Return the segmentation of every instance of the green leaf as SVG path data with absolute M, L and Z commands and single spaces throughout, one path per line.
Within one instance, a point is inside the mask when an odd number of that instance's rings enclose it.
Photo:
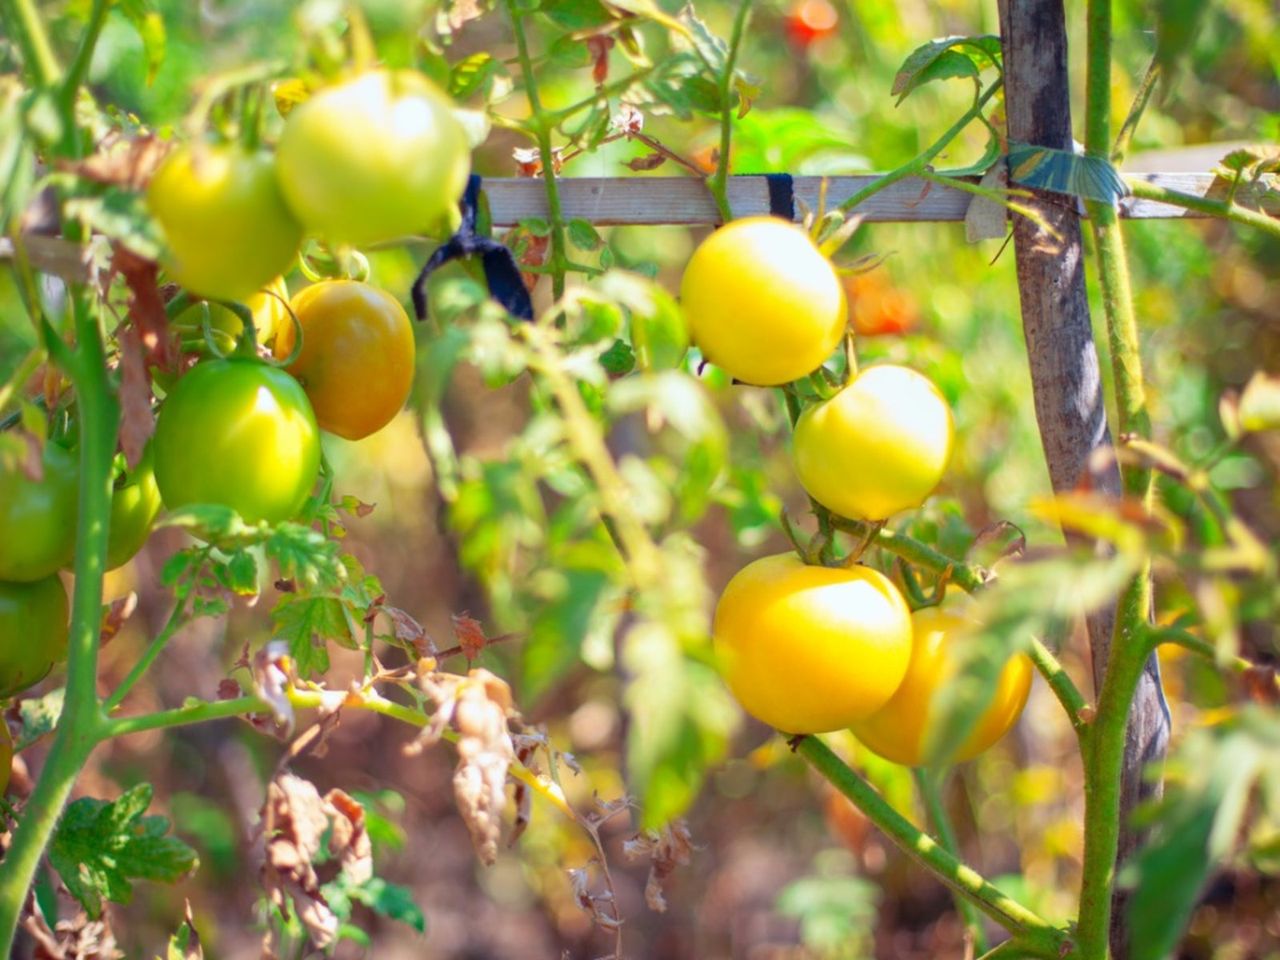
M 133 26 L 142 42 L 147 67 L 146 82 L 149 87 L 154 81 L 157 73 L 165 58 L 167 43 L 166 28 L 162 17 L 149 0 L 121 0 L 120 10 Z
M 994 586 L 981 593 L 971 614 L 975 629 L 949 638 L 956 674 L 936 694 L 924 747 L 928 765 L 944 763 L 958 752 L 988 704 L 1007 659 L 1028 647 L 1033 637 L 1056 636 L 1073 619 L 1114 600 L 1141 563 L 1141 554 L 1120 553 L 1100 559 L 1091 554 L 1065 555 L 1042 561 L 1005 566 Z
M 329 657 L 326 645 L 326 640 L 334 640 L 345 646 L 353 647 L 356 642 L 342 601 L 332 597 L 285 594 L 271 612 L 273 636 L 286 641 L 300 675 L 306 677 L 324 673 L 329 668 Z
M 232 554 L 225 565 L 228 575 L 228 586 L 236 593 L 243 596 L 254 596 L 258 591 L 258 568 L 257 559 L 253 552 L 246 550 L 239 550 Z
M 112 801 L 81 797 L 69 806 L 58 826 L 49 849 L 49 859 L 68 890 L 94 919 L 101 915 L 104 900 L 125 904 L 131 901 L 133 879 L 173 883 L 193 870 L 199 864 L 195 851 L 178 838 L 166 835 L 170 827 L 168 819 L 161 816 L 142 816 L 152 800 L 152 786 L 142 782 Z
M 604 241 L 594 226 L 586 220 L 576 218 L 570 220 L 567 225 L 568 239 L 574 246 L 586 251 L 594 251 L 600 248 Z
M 558 27 L 567 32 L 581 32 L 606 25 L 617 19 L 617 15 L 598 0 L 545 0 L 539 11 Z
M 155 223 L 147 210 L 142 194 L 108 186 L 102 193 L 94 196 L 76 197 L 67 201 L 65 209 L 66 217 L 81 221 L 97 232 L 117 241 L 142 257 L 157 260 L 163 249 L 163 242 Z
M 426 933 L 426 921 L 424 913 L 416 903 L 411 889 L 388 882 L 375 875 L 357 886 L 350 886 L 347 891 L 351 899 L 364 905 L 382 917 L 407 925 L 420 934 Z
M 1152 18 L 1155 25 L 1156 41 L 1155 62 L 1162 71 L 1161 83 L 1168 91 L 1174 79 L 1179 60 L 1190 48 L 1199 32 L 1202 15 L 1210 6 L 1198 0 L 1156 0 Z
M 338 556 L 338 544 L 312 528 L 298 523 L 284 523 L 273 528 L 265 540 L 264 547 L 267 557 L 275 561 L 282 577 L 294 579 L 309 587 L 332 589 L 345 579 L 346 572 Z
M 629 315 L 631 341 L 638 365 L 644 370 L 664 370 L 678 368 L 688 349 L 689 339 L 683 314 L 675 299 L 659 284 L 638 274 L 621 271 L 609 271 L 596 285 L 600 293 L 626 309 Z
M 1154 821 L 1154 835 L 1120 876 L 1120 883 L 1131 890 L 1128 907 L 1130 955 L 1135 960 L 1159 960 L 1174 953 L 1209 874 L 1225 861 L 1235 847 L 1256 785 L 1262 784 L 1265 802 L 1277 803 L 1274 771 L 1280 767 L 1280 724 L 1274 714 L 1250 706 L 1225 724 L 1193 730 L 1165 766 L 1166 785 L 1164 798 L 1143 819 Z
M 1257 371 L 1246 385 L 1241 395 L 1238 411 L 1239 425 L 1245 432 L 1258 432 L 1280 429 L 1280 377 L 1270 375 L 1262 371 Z
M 498 79 L 506 74 L 506 69 L 502 62 L 486 51 L 472 54 L 457 63 L 451 68 L 448 87 L 449 92 L 455 99 L 463 100 L 480 90 L 488 99 L 495 86 Z
M 933 40 L 917 48 L 905 60 L 895 76 L 890 94 L 898 97 L 898 105 L 916 89 L 930 82 L 954 78 L 976 78 L 982 70 L 999 62 L 1001 51 L 999 37 L 984 35 L 975 37 L 953 36 Z
M 1008 160 L 1010 181 L 1031 187 L 1075 196 L 1110 204 L 1129 194 L 1129 187 L 1110 162 L 1102 157 L 1082 155 L 1067 151 L 1010 142 Z
M 627 759 L 631 782 L 641 808 L 641 829 L 658 829 L 687 810 L 699 792 L 707 768 L 724 757 L 729 737 L 737 721 L 737 709 L 713 667 L 686 656 L 676 635 L 666 624 L 642 620 L 629 630 L 623 645 L 623 666 L 631 678 L 623 697 L 633 719 L 628 732 Z
M 679 13 L 678 19 L 689 31 L 689 41 L 699 55 L 713 72 L 723 75 L 728 55 L 728 45 L 724 40 L 713 33 L 703 20 L 698 17 L 692 3 L 687 3 Z

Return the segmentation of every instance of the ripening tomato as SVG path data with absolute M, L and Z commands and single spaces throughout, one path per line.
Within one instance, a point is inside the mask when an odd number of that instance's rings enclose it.
M 883 364 L 865 369 L 833 397 L 805 410 L 797 423 L 793 439 L 793 457 L 799 480 L 811 497 L 840 516 L 878 521 L 919 504 L 937 487 L 950 458 L 954 434 L 953 420 L 945 398 L 929 379 L 910 368 Z
M 119 473 L 115 481 L 112 495 L 106 569 L 111 570 L 120 567 L 136 555 L 148 539 L 155 519 L 161 507 L 161 498 L 154 474 L 152 448 L 149 446 L 138 466 L 132 471 Z
M 466 185 L 470 166 L 470 148 L 465 130 L 452 112 L 450 99 L 427 77 L 410 70 L 374 70 L 321 90 L 289 111 L 277 150 L 280 185 L 291 209 L 307 228 L 334 242 L 365 245 L 438 229 L 456 207 Z
M 415 364 L 415 342 L 411 323 L 401 304 L 387 292 L 365 283 L 332 279 L 309 286 L 294 296 L 291 306 L 303 335 L 302 349 L 288 370 L 303 385 L 321 428 L 351 440 L 361 439 L 384 427 L 403 408 L 412 386 Z M 295 347 L 295 333 L 292 323 L 281 327 L 275 342 L 275 356 L 285 359 Z
M 844 276 L 843 281 L 849 305 L 850 322 L 859 336 L 899 335 L 913 328 L 918 320 L 919 311 L 915 301 L 909 293 L 894 286 L 880 275 L 882 270 Z
M 35 684 L 66 656 L 69 606 L 66 591 L 58 574 L 27 583 L 0 582 L 0 698 L 8 697 Z
M 0 580 L 26 582 L 43 580 L 71 561 L 74 552 L 78 511 L 78 465 L 75 455 L 56 443 L 48 442 L 44 447 L 42 463 L 43 475 L 37 482 L 26 476 L 17 462 L 0 462 Z
M 195 144 L 178 147 L 168 156 L 152 178 L 147 191 L 147 204 L 164 232 L 168 249 L 163 263 L 177 283 L 196 294 L 210 298 L 244 301 L 286 270 L 297 253 L 303 231 L 286 206 L 277 181 L 274 157 L 265 151 L 250 152 L 237 144 Z
M 838 15 L 836 10 L 828 0 L 797 0 L 791 7 L 786 17 L 787 35 L 796 46 L 804 48 L 816 41 L 832 35 L 836 31 L 838 24 Z
M 778 385 L 810 374 L 832 354 L 846 328 L 846 305 L 842 285 L 833 267 L 801 227 L 773 217 L 753 217 L 732 221 L 709 236 L 693 253 L 682 278 L 681 299 L 692 339 L 708 360 L 742 382 L 758 385 Z
M 158 414 L 154 439 L 155 475 L 164 505 L 171 509 L 194 504 L 221 504 L 233 509 L 248 522 L 278 523 L 293 518 L 302 508 L 317 479 L 320 459 L 319 429 L 303 388 L 287 372 L 248 357 L 201 362 L 185 374 L 168 395 Z
M 891 697 L 906 673 L 911 651 L 910 609 L 892 582 L 870 567 L 832 568 L 806 565 L 792 553 L 760 558 L 738 572 L 726 586 L 715 611 L 713 635 L 730 689 L 749 714 L 788 734 L 815 733 L 845 728 L 880 709 Z
M 911 766 L 919 765 L 923 759 L 935 696 L 954 677 L 956 665 L 947 643 L 956 633 L 971 626 L 961 613 L 930 606 L 912 614 L 913 638 L 910 664 L 901 685 L 887 704 L 871 716 L 854 723 L 851 728 L 856 736 L 875 753 L 894 762 Z M 1028 698 L 1034 671 L 1029 658 L 1020 654 L 1010 659 L 1000 674 L 987 707 L 951 761 L 958 762 L 970 759 L 985 751 L 1006 734 L 1019 718 Z

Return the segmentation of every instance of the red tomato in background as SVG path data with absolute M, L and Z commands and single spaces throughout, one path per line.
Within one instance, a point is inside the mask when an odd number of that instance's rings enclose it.
M 828 0 L 801 0 L 793 4 L 786 18 L 786 29 L 791 42 L 801 48 L 807 47 L 816 41 L 834 34 L 838 26 L 838 15 L 836 10 Z

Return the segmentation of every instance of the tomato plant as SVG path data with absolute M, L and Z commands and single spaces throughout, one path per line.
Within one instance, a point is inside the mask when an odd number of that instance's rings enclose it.
M 835 270 L 803 230 L 774 217 L 738 219 L 710 235 L 695 251 L 685 269 L 681 283 L 681 298 L 692 339 L 707 359 L 738 380 L 755 385 L 777 385 L 808 375 L 830 356 L 844 333 L 847 318 L 844 294 Z
M 254 321 L 255 340 L 260 344 L 269 344 L 278 331 L 291 322 L 288 311 L 289 294 L 284 277 L 278 277 L 265 287 L 245 297 L 243 303 L 250 311 Z M 243 330 L 243 324 L 237 313 L 220 303 L 207 303 L 210 330 L 219 348 L 226 352 L 232 351 Z M 199 347 L 203 338 L 204 310 L 206 305 L 196 304 L 175 318 L 175 326 L 184 343 Z
M 911 652 L 911 625 L 908 607 L 895 586 L 878 571 L 859 566 L 843 569 L 807 565 L 792 553 L 760 558 L 738 572 L 725 588 L 716 607 L 712 631 L 728 685 L 748 713 L 782 731 L 794 734 L 842 729 L 880 709 L 897 690 L 907 670 Z
M 322 429 L 356 441 L 384 427 L 404 406 L 412 386 L 415 366 L 414 337 L 411 322 L 398 301 L 383 289 L 355 281 L 334 280 L 314 284 L 298 292 L 290 303 L 303 338 L 301 350 L 288 369 L 304 387 Z M 275 342 L 275 355 L 282 360 L 292 353 L 296 339 L 293 324 L 282 326 Z
M 804 411 L 796 426 L 792 450 L 796 471 L 807 492 L 820 503 L 844 517 L 882 519 L 922 503 L 936 488 L 950 459 L 954 436 L 953 420 L 945 398 L 926 377 L 908 368 L 883 364 L 861 372 L 835 396 Z
M 33 685 L 45 677 L 54 665 L 65 658 L 68 633 L 68 598 L 61 580 L 56 573 L 41 579 L 22 583 L 0 582 L 0 697 L 8 697 Z
M 956 660 L 951 647 L 957 634 L 975 625 L 961 613 L 937 607 L 929 607 L 913 612 L 911 658 L 903 681 L 889 701 L 875 713 L 850 724 L 856 737 L 882 757 L 904 765 L 915 766 L 923 762 L 930 737 L 934 703 L 941 690 L 956 679 Z M 986 707 L 978 716 L 969 735 L 948 762 L 966 761 L 987 750 L 1010 730 L 1021 715 L 1030 691 L 1034 669 L 1028 657 L 1018 654 L 1006 663 L 991 689 Z
M 467 133 L 453 115 L 448 100 L 428 78 L 409 70 L 374 70 L 321 89 L 289 112 L 278 150 L 280 186 L 292 210 L 308 229 L 336 242 L 364 245 L 439 229 L 447 220 L 466 184 L 470 163 Z
M 320 456 L 319 429 L 303 388 L 288 373 L 251 358 L 203 361 L 181 378 L 164 402 L 157 419 L 154 442 L 155 476 L 164 505 L 170 509 L 196 504 L 218 504 L 232 508 L 248 522 L 278 522 L 295 517 L 310 494 L 318 475 Z
M 162 228 L 169 249 L 165 263 L 172 278 L 195 294 L 218 299 L 245 300 L 287 270 L 296 253 L 303 233 L 285 205 L 277 183 L 274 158 L 265 151 L 249 151 L 236 144 L 197 144 L 175 148 L 156 172 L 147 191 L 148 206 Z
M 42 580 L 70 562 L 75 548 L 78 471 L 75 455 L 54 442 L 46 442 L 41 463 L 42 477 L 37 480 L 28 477 L 16 460 L 0 460 L 0 580 L 28 582 Z

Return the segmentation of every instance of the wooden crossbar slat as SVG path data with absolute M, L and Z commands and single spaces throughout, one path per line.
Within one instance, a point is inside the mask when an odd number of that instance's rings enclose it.
M 703 181 L 692 177 L 631 177 L 566 177 L 559 180 L 563 214 L 567 219 L 583 219 L 597 225 L 712 225 L 720 221 L 716 207 Z M 973 194 L 916 178 L 907 178 L 873 195 L 855 208 L 869 222 L 962 222 Z M 486 178 L 483 185 L 493 223 L 500 227 L 511 226 L 522 220 L 549 216 L 544 182 L 526 178 Z M 32 235 L 24 238 L 28 254 L 35 269 L 75 281 L 87 275 L 82 249 L 58 238 Z M 799 176 L 793 181 L 796 202 L 816 211 L 825 178 L 827 209 L 837 206 L 880 177 L 876 174 L 831 177 Z M 746 175 L 729 178 L 728 193 L 731 206 L 737 216 L 769 213 L 769 196 L 766 177 Z M 1201 197 L 1209 193 L 1215 177 L 1206 173 L 1152 173 L 1139 175 L 1144 180 L 1172 190 Z M 1164 219 L 1195 218 L 1203 215 L 1165 204 L 1129 197 L 1120 202 L 1121 216 L 1131 219 Z M 10 240 L 0 237 L 0 260 L 11 258 L 14 251 Z
M 690 177 L 639 177 L 605 178 L 573 177 L 559 180 L 564 217 L 581 218 L 598 225 L 710 225 L 720 221 L 715 205 L 703 181 Z M 856 208 L 868 222 L 934 222 L 963 221 L 973 194 L 916 178 L 907 178 L 873 195 Z M 494 224 L 506 227 L 526 218 L 547 218 L 548 212 L 544 186 L 540 180 L 497 178 L 483 181 Z M 728 183 L 728 199 L 736 216 L 769 213 L 768 181 L 762 176 L 733 176 Z M 1121 202 L 1121 216 L 1135 219 L 1167 219 L 1200 216 L 1180 208 L 1130 197 Z M 1209 174 L 1162 174 L 1142 174 L 1144 179 L 1170 189 L 1199 196 L 1207 195 L 1214 178 Z M 827 209 L 840 204 L 879 178 L 880 174 L 827 177 Z M 817 210 L 823 177 L 801 176 L 794 179 L 795 199 Z

